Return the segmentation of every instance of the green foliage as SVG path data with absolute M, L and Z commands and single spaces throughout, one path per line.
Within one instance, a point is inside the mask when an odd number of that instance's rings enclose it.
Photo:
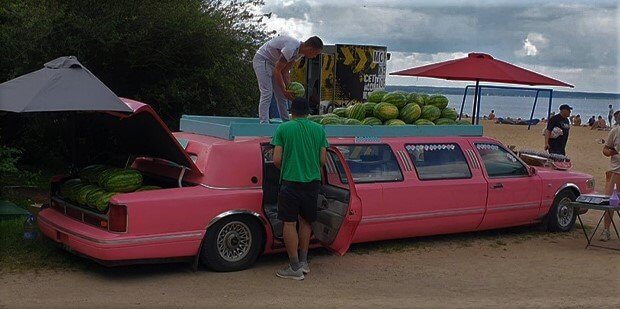
M 252 66 L 252 59 L 256 51 L 272 34 L 265 31 L 261 16 L 254 15 L 255 8 L 263 4 L 263 0 L 235 0 L 227 1 L 205 0 L 102 1 L 96 0 L 0 0 L 0 82 L 40 69 L 45 62 L 64 55 L 74 55 L 101 80 L 120 96 L 134 99 L 150 104 L 173 130 L 178 129 L 178 121 L 182 114 L 253 116 L 257 114 L 259 92 Z M 66 123 L 67 116 L 48 117 L 48 115 L 4 115 L 0 113 L 1 127 L 16 131 L 0 140 L 0 144 L 27 150 L 23 155 L 26 162 L 40 162 L 53 156 L 65 160 L 69 158 L 68 141 L 59 140 L 58 124 Z

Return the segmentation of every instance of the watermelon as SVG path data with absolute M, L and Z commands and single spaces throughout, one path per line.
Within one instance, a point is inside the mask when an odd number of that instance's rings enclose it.
M 332 117 L 339 118 L 339 116 L 333 113 L 329 113 L 321 115 L 323 118 L 328 117 Z
M 431 105 L 427 105 L 422 107 L 421 118 L 433 121 L 441 117 L 441 110 L 435 106 Z
M 83 188 L 90 185 L 83 183 L 79 183 L 81 184 L 77 184 L 71 187 L 69 193 L 68 191 L 68 196 L 65 197 L 71 201 L 76 202 L 77 202 L 77 199 L 78 195 L 82 189 Z
M 338 125 L 342 124 L 342 118 L 338 117 L 325 117 L 321 120 L 321 124 L 324 125 Z
M 304 97 L 305 95 L 305 89 L 303 85 L 301 83 L 297 82 L 291 82 L 287 87 L 287 91 L 288 91 L 292 93 L 294 97 Z
M 407 94 L 407 103 L 417 103 L 417 102 L 419 95 L 418 93 L 412 92 Z
M 393 126 L 398 126 L 405 125 L 407 124 L 403 121 L 399 119 L 390 119 L 385 122 L 384 125 Z
M 410 103 L 401 109 L 400 113 L 399 118 L 405 122 L 405 123 L 410 124 L 417 120 L 421 114 L 421 110 L 420 106 L 414 103 Z
M 109 174 L 101 179 L 100 182 L 101 187 L 105 189 L 110 192 L 131 192 L 137 189 L 142 186 L 142 182 L 143 180 L 142 175 L 138 171 L 130 169 L 124 169 Z
M 366 110 L 364 105 L 362 104 L 354 104 L 349 111 L 348 116 L 348 118 L 355 119 L 359 120 L 360 121 L 364 119 L 366 115 Z
M 440 118 L 438 119 L 433 122 L 437 125 L 451 125 L 455 124 L 455 121 L 451 119 L 445 118 Z
M 110 198 L 116 194 L 116 193 L 107 192 L 99 196 L 94 205 L 96 209 L 102 212 L 106 210 L 107 209 Z
M 444 96 L 440 95 L 431 95 L 426 101 L 426 105 L 431 105 L 435 106 L 441 110 L 445 109 L 449 103 L 448 99 Z
M 313 121 L 317 123 L 321 123 L 320 122 L 323 117 L 322 115 L 310 115 L 306 117 L 308 118 L 306 119 Z
M 432 121 L 425 119 L 419 119 L 413 123 L 416 125 L 435 125 Z
M 460 119 L 462 120 L 459 120 L 455 121 L 455 124 L 458 125 L 472 125 L 470 120 Z
M 405 106 L 407 102 L 407 98 L 406 97 L 403 93 L 399 92 L 390 92 L 383 97 L 382 102 L 393 104 L 395 106 L 399 109 Z
M 456 120 L 458 118 L 458 114 L 454 108 L 444 108 L 441 113 L 440 118 L 447 118 L 452 120 Z
M 338 107 L 333 110 L 333 114 L 334 114 L 340 117 L 348 117 L 348 115 L 347 108 L 343 107 Z
M 97 174 L 97 182 L 100 187 L 103 187 L 102 183 L 104 179 L 115 173 L 123 170 L 124 169 L 113 167 L 111 167 Z
M 363 125 L 382 125 L 383 123 L 379 118 L 373 117 L 366 117 L 362 122 Z
M 101 190 L 98 186 L 92 185 L 85 185 L 75 192 L 75 201 L 79 203 L 79 204 L 86 205 L 86 199 L 89 193 L 90 193 L 97 190 Z
M 367 97 L 367 102 L 378 103 L 380 103 L 381 102 L 383 98 L 388 92 L 383 90 L 373 90 Z
M 97 181 L 96 177 L 94 176 L 108 168 L 107 166 L 99 164 L 94 164 L 96 165 L 91 165 L 84 168 L 79 172 L 79 176 L 81 180 L 81 181 L 89 183 L 96 183 Z
M 424 94 L 416 94 L 416 96 L 414 96 L 412 104 L 413 103 L 415 103 L 421 106 L 422 107 L 426 105 L 427 105 L 427 101 L 429 97 L 428 95 Z
M 152 185 L 145 185 L 147 186 L 143 186 L 137 189 L 135 192 L 146 191 L 162 189 L 161 187 Z
M 344 123 L 344 124 L 349 125 L 360 125 L 363 123 L 359 120 L 355 119 L 346 119 Z
M 60 193 L 63 197 L 67 198 L 71 195 L 71 191 L 75 186 L 80 185 L 82 184 L 80 179 L 78 179 L 74 178 L 66 181 L 60 185 Z
M 90 192 L 86 197 L 86 205 L 92 208 L 96 208 L 96 203 L 99 198 L 105 194 L 109 193 L 108 192 L 100 188 L 99 189 L 90 191 Z
M 398 109 L 395 105 L 388 103 L 383 102 L 376 105 L 374 111 L 374 116 L 378 118 L 383 121 L 394 119 L 398 118 L 399 113 Z
M 367 103 L 363 103 L 364 108 L 365 106 L 366 113 L 366 117 L 368 117 L 373 116 L 374 110 L 375 107 L 377 103 L 369 102 L 365 102 Z

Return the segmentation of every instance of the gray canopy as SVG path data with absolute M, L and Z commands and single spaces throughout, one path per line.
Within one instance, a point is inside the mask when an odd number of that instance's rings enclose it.
M 0 84 L 0 111 L 21 112 L 64 111 L 111 111 L 132 112 L 131 108 L 124 103 L 104 84 L 86 68 L 73 56 L 64 56 L 46 63 L 42 69 L 18 77 Z

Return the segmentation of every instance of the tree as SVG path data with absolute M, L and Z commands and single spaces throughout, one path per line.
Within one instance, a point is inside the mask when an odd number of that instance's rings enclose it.
M 233 0 L 229 1 L 199 0 L 137 0 L 115 1 L 81 0 L 0 0 L 0 82 L 41 68 L 43 63 L 62 55 L 74 55 L 119 96 L 131 98 L 150 104 L 174 130 L 182 114 L 253 116 L 257 113 L 259 92 L 252 67 L 252 58 L 256 50 L 272 34 L 265 31 L 262 18 L 254 13 L 263 4 L 263 0 Z M 45 130 L 46 126 L 52 125 L 50 120 L 34 130 Z M 54 144 L 36 148 L 44 150 L 54 149 Z M 17 141 L 11 141 L 21 148 L 29 148 Z

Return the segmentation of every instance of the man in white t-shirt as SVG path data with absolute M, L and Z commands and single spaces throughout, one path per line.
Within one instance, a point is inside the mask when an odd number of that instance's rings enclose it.
M 290 70 L 295 61 L 303 57 L 310 58 L 315 58 L 323 50 L 323 42 L 319 37 L 315 36 L 308 39 L 303 43 L 289 36 L 281 35 L 270 40 L 263 44 L 256 53 L 253 60 L 253 67 L 257 77 L 260 92 L 259 113 L 259 118 L 261 123 L 269 123 L 269 109 L 272 97 L 274 94 L 277 102 L 280 118 L 284 120 L 289 120 L 287 100 L 292 100 L 293 96 L 290 92 L 286 91 L 286 87 L 290 82 Z
M 620 126 L 616 126 L 611 129 L 608 135 L 607 139 L 603 148 L 603 154 L 608 157 L 610 157 L 610 168 L 606 173 L 606 180 L 605 195 L 611 195 L 615 185 L 617 189 L 620 188 L 620 155 L 618 151 L 620 148 Z M 611 211 L 607 211 L 607 215 L 605 217 L 603 230 L 601 234 L 600 240 L 605 241 L 609 241 L 611 238 L 610 228 L 612 216 L 615 214 Z M 615 121 L 620 123 L 620 111 L 616 111 L 613 115 Z

